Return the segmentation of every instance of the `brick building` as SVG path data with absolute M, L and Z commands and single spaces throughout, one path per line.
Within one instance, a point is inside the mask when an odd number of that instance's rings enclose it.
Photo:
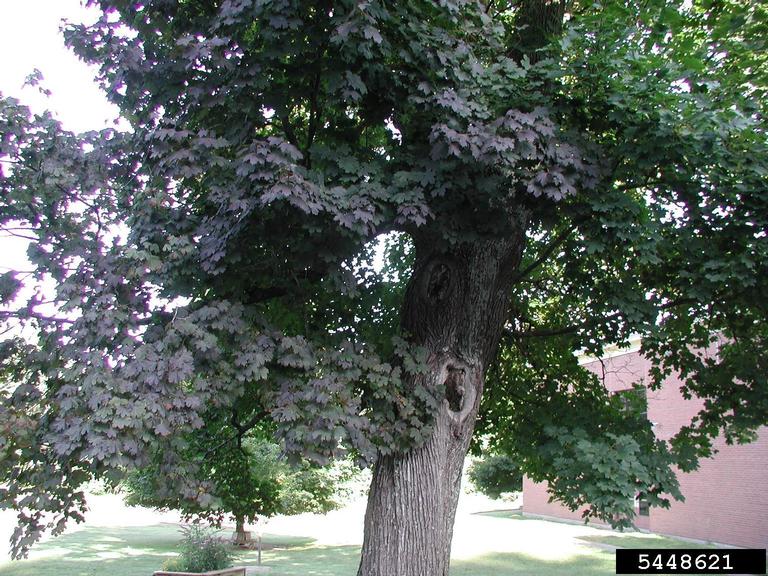
M 721 439 L 714 443 L 719 451 L 713 458 L 701 461 L 700 469 L 695 472 L 678 476 L 685 502 L 672 501 L 671 509 L 647 508 L 638 501 L 636 524 L 639 528 L 662 534 L 746 547 L 768 548 L 768 429 L 763 429 L 757 442 L 746 445 L 727 446 Z M 659 391 L 647 391 L 648 415 L 658 438 L 669 439 L 699 410 L 701 402 L 697 400 L 685 400 L 680 392 L 680 380 L 671 375 Z M 602 362 L 588 358 L 582 358 L 582 365 L 600 375 L 604 373 L 606 386 L 612 393 L 630 389 L 633 383 L 647 381 L 650 363 L 639 353 L 639 340 L 630 343 L 630 348 L 607 350 Z M 581 512 L 572 512 L 555 501 L 550 504 L 546 483 L 535 483 L 525 477 L 523 487 L 523 510 L 525 514 L 581 520 Z

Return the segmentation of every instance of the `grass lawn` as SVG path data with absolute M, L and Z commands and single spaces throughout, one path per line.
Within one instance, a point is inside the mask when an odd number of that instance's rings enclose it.
M 0 564 L 0 574 L 10 576 L 44 576 L 65 575 L 69 576 L 104 575 L 148 576 L 158 569 L 165 559 L 175 555 L 180 537 L 177 527 L 159 526 L 120 528 L 87 528 L 46 541 L 35 548 L 30 559 Z
M 164 560 L 176 554 L 180 533 L 173 524 L 140 527 L 112 528 L 86 528 L 43 543 L 36 548 L 31 559 L 21 561 L 0 563 L 0 576 L 149 576 L 160 567 Z M 610 550 L 586 547 L 573 556 L 556 561 L 517 553 L 494 553 L 452 562 L 451 574 L 455 576 L 505 576 L 533 574 L 549 576 L 600 576 L 614 574 L 614 554 Z M 263 542 L 269 547 L 262 553 L 263 564 L 271 568 L 269 574 L 275 576 L 355 576 L 360 552 L 359 546 L 317 546 L 308 538 L 265 535 Z M 693 547 L 690 543 L 653 536 L 616 535 L 608 533 L 604 536 L 581 537 L 585 541 L 624 547 Z M 256 551 L 239 552 L 235 564 L 256 564 Z M 503 511 L 495 516 L 506 517 Z
M 651 548 L 672 549 L 679 548 L 702 549 L 710 549 L 716 546 L 701 544 L 650 534 L 641 536 L 631 535 L 618 535 L 608 534 L 605 536 L 582 536 L 580 539 L 588 542 L 608 545 L 623 548 Z
M 117 528 L 87 528 L 49 540 L 35 547 L 29 560 L 0 562 L 0 576 L 150 576 L 155 570 L 159 570 L 166 559 L 177 555 L 181 534 L 177 526 L 170 525 Z M 307 548 L 313 541 L 309 538 L 282 536 L 273 536 L 266 534 L 263 539 L 264 545 L 276 547 L 263 553 L 263 560 L 282 554 L 284 550 L 293 546 Z M 257 552 L 237 553 L 236 564 L 256 564 Z

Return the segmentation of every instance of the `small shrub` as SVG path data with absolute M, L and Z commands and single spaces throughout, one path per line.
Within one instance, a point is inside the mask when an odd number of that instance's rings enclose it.
M 162 571 L 181 572 L 186 571 L 181 557 L 177 556 L 177 557 L 170 558 L 164 561 L 162 565 Z
M 178 557 L 167 560 L 163 565 L 164 570 L 171 571 L 192 572 L 197 573 L 223 569 L 231 566 L 232 556 L 229 543 L 216 536 L 216 531 L 197 525 L 191 525 L 182 528 L 183 538 L 181 545 L 181 552 Z
M 517 462 L 508 456 L 504 455 L 492 455 L 475 462 L 470 466 L 468 473 L 469 479 L 478 491 L 492 498 L 496 499 L 500 497 L 502 493 L 513 492 L 518 492 L 522 490 L 522 479 L 523 475 Z

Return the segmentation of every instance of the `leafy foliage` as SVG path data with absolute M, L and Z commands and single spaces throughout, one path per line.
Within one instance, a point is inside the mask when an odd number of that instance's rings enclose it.
M 651 506 L 670 507 L 670 497 L 682 498 L 672 465 L 676 460 L 668 445 L 656 438 L 640 402 L 627 402 L 620 396 L 610 395 L 595 374 L 580 367 L 576 356 L 556 339 L 531 339 L 514 348 L 503 346 L 502 355 L 515 352 L 525 356 L 504 359 L 487 378 L 491 384 L 483 407 L 484 413 L 479 430 L 492 449 L 505 454 L 514 454 L 517 463 L 533 481 L 548 481 L 552 495 L 574 511 L 585 506 L 584 518 L 596 518 L 619 527 L 630 527 L 633 518 L 634 496 L 642 487 Z
M 232 565 L 232 557 L 231 548 L 225 541 L 218 537 L 215 532 L 202 526 L 193 524 L 182 528 L 183 536 L 180 555 L 163 563 L 163 570 L 173 571 L 199 573 L 224 569 Z
M 511 457 L 504 455 L 490 455 L 479 460 L 474 461 L 468 470 L 468 478 L 478 491 L 494 499 L 500 498 L 503 493 L 518 492 L 522 491 L 523 474 L 520 466 Z
M 356 470 L 351 463 L 340 461 L 333 467 L 318 468 L 307 463 L 291 466 L 281 454 L 280 447 L 268 440 L 249 437 L 236 446 L 225 445 L 216 450 L 202 451 L 202 447 L 194 446 L 202 452 L 195 454 L 190 451 L 190 457 L 204 458 L 205 462 L 199 471 L 202 479 L 211 482 L 211 503 L 199 504 L 193 500 L 186 499 L 169 489 L 159 473 L 160 463 L 130 472 L 120 486 L 125 492 L 127 504 L 182 511 L 189 518 L 201 519 L 219 525 L 225 517 L 229 516 L 243 522 L 253 522 L 276 514 L 325 513 L 338 507 L 345 493 L 344 483 L 353 478 Z
M 671 466 L 692 470 L 720 432 L 730 441 L 749 441 L 768 414 L 766 307 L 768 247 L 768 146 L 765 121 L 765 7 L 747 1 L 511 2 L 227 0 L 220 2 L 98 0 L 104 16 L 92 25 L 67 25 L 65 38 L 78 55 L 99 67 L 99 81 L 132 125 L 129 132 L 68 133 L 49 114 L 34 116 L 15 99 L 0 99 L 0 220 L 3 232 L 28 238 L 31 269 L 2 276 L 3 317 L 38 333 L 36 342 L 3 341 L 0 401 L 0 503 L 18 510 L 23 525 L 14 536 L 14 553 L 22 555 L 46 527 L 61 532 L 67 519 L 80 520 L 85 503 L 80 487 L 94 476 L 117 482 L 124 469 L 156 465 L 169 490 L 202 511 L 213 506 L 215 489 L 191 439 L 231 422 L 221 441 L 232 443 L 258 424 L 271 429 L 289 454 L 322 463 L 347 451 L 362 461 L 411 450 L 428 438 L 445 391 L 425 375 L 439 350 L 428 350 L 420 325 L 405 334 L 400 315 L 419 253 L 460 254 L 468 247 L 509 246 L 507 284 L 482 287 L 489 294 L 508 295 L 497 360 L 489 365 L 479 427 L 492 446 L 515 455 L 531 477 L 549 480 L 554 495 L 573 506 L 590 505 L 588 514 L 625 525 L 633 521 L 628 496 L 643 491 L 656 506 L 679 494 Z M 599 355 L 602 344 L 624 341 L 631 333 L 643 336 L 643 352 L 654 362 L 653 387 L 674 370 L 685 379 L 684 393 L 704 398 L 704 407 L 689 427 L 665 444 L 608 398 L 599 381 L 579 368 L 571 352 L 580 348 Z M 380 271 L 374 264 L 376 239 L 386 237 L 388 262 Z

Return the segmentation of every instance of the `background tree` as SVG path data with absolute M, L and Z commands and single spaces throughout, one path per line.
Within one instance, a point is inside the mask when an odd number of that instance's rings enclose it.
M 193 462 L 201 494 L 193 498 L 177 489 L 177 483 L 189 483 L 189 478 L 182 478 L 165 465 L 166 453 L 162 450 L 155 451 L 147 465 L 130 471 L 114 488 L 125 492 L 128 504 L 180 511 L 185 517 L 204 520 L 218 526 L 228 517 L 235 520 L 235 541 L 243 544 L 251 538 L 244 525 L 278 514 L 325 513 L 338 507 L 349 493 L 349 482 L 355 478 L 357 470 L 353 462 L 347 459 L 322 467 L 295 457 L 290 463 L 274 438 L 275 426 L 265 420 L 265 415 L 258 402 L 254 402 L 255 395 L 246 391 L 235 405 L 222 409 L 210 409 L 206 411 L 203 425 L 179 438 L 183 442 L 177 455 L 187 462 Z
M 38 343 L 4 342 L 2 414 L 2 502 L 21 513 L 14 549 L 21 554 L 48 524 L 56 531 L 83 509 L 82 482 L 148 463 L 157 453 L 180 494 L 204 506 L 211 496 L 195 462 L 184 459 L 187 434 L 203 428 L 210 411 L 233 411 L 244 402 L 276 427 L 286 450 L 322 463 L 344 449 L 374 465 L 359 574 L 446 574 L 461 470 L 477 419 L 491 446 L 519 455 L 522 468 L 572 507 L 588 503 L 587 515 L 626 525 L 632 522 L 631 496 L 642 491 L 652 505 L 669 505 L 665 495 L 680 496 L 671 466 L 691 470 L 721 432 L 730 441 L 748 441 L 767 419 L 766 247 L 765 6 L 755 3 L 657 0 L 606 2 L 428 0 L 398 3 L 375 1 L 224 0 L 220 2 L 100 0 L 104 16 L 92 25 L 69 25 L 66 39 L 81 57 L 98 65 L 104 88 L 132 125 L 131 133 L 68 134 L 49 116 L 33 117 L 13 99 L 1 102 L 2 218 L 4 231 L 30 237 L 28 280 L 56 284 L 49 310 L 42 292 L 12 304 L 24 275 L 7 274 L 2 283 L 8 317 L 37 325 Z M 635 332 L 643 337 L 643 351 L 654 363 L 652 387 L 674 369 L 685 379 L 685 391 L 706 401 L 696 420 L 668 443 L 656 440 L 647 422 L 636 422 L 608 397 L 599 380 L 577 366 L 574 349 L 599 354 L 603 343 L 622 341 Z M 390 254 L 407 255 L 408 266 L 377 272 L 370 262 L 375 238 L 392 233 Z
M 334 467 L 319 467 L 308 464 L 291 465 L 285 460 L 278 445 L 266 439 L 250 436 L 233 445 L 228 443 L 215 446 L 203 444 L 196 438 L 190 439 L 189 457 L 199 459 L 201 478 L 211 483 L 211 503 L 191 500 L 168 488 L 168 482 L 158 474 L 162 466 L 162 455 L 152 466 L 132 471 L 119 486 L 128 504 L 164 509 L 179 510 L 188 519 L 201 519 L 218 526 L 228 517 L 234 519 L 236 525 L 234 538 L 236 543 L 247 543 L 251 535 L 245 528 L 246 523 L 253 523 L 277 514 L 326 513 L 339 507 L 347 493 L 344 483 L 355 477 L 355 469 L 351 463 L 340 462 Z
M 523 488 L 523 474 L 520 467 L 511 457 L 501 454 L 493 454 L 480 459 L 473 461 L 468 470 L 468 477 L 474 486 L 476 490 L 494 499 L 499 499 L 503 493 L 521 492 Z

